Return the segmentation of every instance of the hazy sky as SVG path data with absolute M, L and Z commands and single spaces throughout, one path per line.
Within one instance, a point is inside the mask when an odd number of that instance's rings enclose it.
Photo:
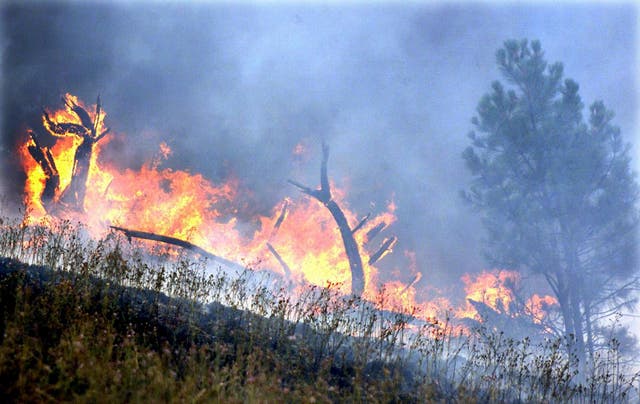
M 461 274 L 486 268 L 481 256 L 482 230 L 472 212 L 461 201 L 457 193 L 467 185 L 468 176 L 461 158 L 477 103 L 499 76 L 494 54 L 506 39 L 539 39 L 549 62 L 563 61 L 566 75 L 578 81 L 585 105 L 601 98 L 616 114 L 616 121 L 629 141 L 638 143 L 637 22 L 638 7 L 631 3 L 532 3 L 528 5 L 493 3 L 389 3 L 255 5 L 203 3 L 127 3 L 39 2 L 22 5 L 18 1 L 2 8 L 2 98 L 3 178 L 7 195 L 19 196 L 21 178 L 11 152 L 27 126 L 38 126 L 41 106 L 60 106 L 59 96 L 68 91 L 91 103 L 100 93 L 114 131 L 127 133 L 134 142 L 111 149 L 111 156 L 132 167 L 157 150 L 157 141 L 166 140 L 176 152 L 166 165 L 201 172 L 216 182 L 232 172 L 257 194 L 253 208 L 266 213 L 282 196 L 296 193 L 285 181 L 293 176 L 306 184 L 317 184 L 319 160 L 315 157 L 301 164 L 292 161 L 291 152 L 296 144 L 303 141 L 317 157 L 321 138 L 331 144 L 330 176 L 350 186 L 350 203 L 364 213 L 394 197 L 398 206 L 398 248 L 415 250 L 426 281 L 443 287 L 457 280 Z

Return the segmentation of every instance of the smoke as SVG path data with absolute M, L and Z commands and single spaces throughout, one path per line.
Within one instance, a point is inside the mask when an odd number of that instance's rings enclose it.
M 391 198 L 395 198 L 399 220 L 393 231 L 399 238 L 398 250 L 413 249 L 426 282 L 442 285 L 457 281 L 461 273 L 479 271 L 485 265 L 480 254 L 482 231 L 478 218 L 458 199 L 458 191 L 466 187 L 468 177 L 459 154 L 468 143 L 466 136 L 479 99 L 499 77 L 493 53 L 509 38 L 539 38 L 550 61 L 563 61 L 567 75 L 579 81 L 584 102 L 603 99 L 630 140 L 637 123 L 636 56 L 633 52 L 636 8 L 631 5 L 507 5 L 449 4 L 283 5 L 121 3 L 11 3 L 3 6 L 2 122 L 3 171 L 8 195 L 19 199 L 23 179 L 12 152 L 27 127 L 39 128 L 40 107 L 61 107 L 60 95 L 68 91 L 91 103 L 99 93 L 108 112 L 107 123 L 117 133 L 127 133 L 127 141 L 114 141 L 107 150 L 108 157 L 134 168 L 156 152 L 160 141 L 166 141 L 175 151 L 165 165 L 200 172 L 216 182 L 235 175 L 252 194 L 246 215 L 268 212 L 282 197 L 297 192 L 285 182 L 289 177 L 311 186 L 319 183 L 320 141 L 330 143 L 329 175 L 348 188 L 349 203 L 362 214 L 383 209 Z M 302 159 L 291 153 L 300 142 L 309 150 Z
M 4 32 L 0 32 L 0 71 L 4 72 L 5 70 L 4 62 L 5 58 L 5 54 L 6 40 L 4 36 Z M 3 79 L 4 75 L 0 75 L 0 111 L 4 111 L 4 95 L 5 83 Z M 5 161 L 7 160 L 7 157 L 10 152 L 6 150 L 4 146 L 4 142 L 0 142 L 0 160 Z M 5 195 L 5 184 L 4 186 L 5 178 L 5 174 L 0 177 L 0 195 Z M 0 113 L 0 132 L 4 126 L 4 114 Z M 3 139 L 2 133 L 1 131 L 0 134 L 0 139 Z

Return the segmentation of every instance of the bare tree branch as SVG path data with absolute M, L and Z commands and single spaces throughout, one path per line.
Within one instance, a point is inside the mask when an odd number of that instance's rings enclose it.
M 320 189 L 314 190 L 290 179 L 290 183 L 298 188 L 304 193 L 313 197 L 325 205 L 332 215 L 337 224 L 340 231 L 350 267 L 352 280 L 352 294 L 359 296 L 364 292 L 365 283 L 363 266 L 361 257 L 358 246 L 353 236 L 353 232 L 342 210 L 336 202 L 331 198 L 330 184 L 328 179 L 327 168 L 329 153 L 329 148 L 327 144 L 323 142 L 322 149 L 323 154 L 321 168 Z
M 266 244 L 268 249 L 273 255 L 279 263 L 283 269 L 287 278 L 290 278 L 291 274 L 291 271 L 289 266 L 288 265 L 273 246 L 268 242 Z

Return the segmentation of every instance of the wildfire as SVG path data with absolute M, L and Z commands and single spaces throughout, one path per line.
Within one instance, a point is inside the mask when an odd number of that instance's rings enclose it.
M 104 122 L 105 112 L 94 105 L 86 105 L 68 93 L 65 109 L 48 113 L 48 119 L 43 118 L 43 127 L 57 140 L 52 148 L 42 147 L 44 154 L 50 154 L 60 180 L 49 208 L 43 197 L 49 176 L 30 153 L 29 148 L 37 145 L 32 136 L 19 148 L 20 160 L 27 177 L 25 185 L 25 203 L 31 210 L 30 220 L 36 221 L 50 214 L 83 222 L 96 237 L 103 235 L 110 225 L 127 227 L 186 240 L 231 261 L 259 263 L 263 267 L 277 270 L 283 267 L 267 247 L 268 243 L 292 271 L 291 275 L 294 279 L 322 286 L 330 282 L 343 284 L 346 292 L 350 286 L 350 272 L 338 230 L 331 216 L 322 205 L 302 195 L 285 200 L 273 208 L 272 215 L 256 218 L 261 225 L 248 237 L 237 230 L 236 207 L 242 198 L 239 180 L 232 177 L 222 183 L 214 184 L 200 174 L 160 167 L 160 162 L 173 152 L 166 143 L 160 143 L 156 156 L 137 170 L 123 169 L 102 158 L 102 152 L 118 134 L 110 133 L 93 146 L 85 196 L 80 210 L 66 209 L 64 205 L 56 205 L 69 186 L 73 175 L 75 155 L 83 140 L 72 131 L 55 132 L 51 126 L 65 124 L 83 125 L 71 106 L 75 104 L 86 110 L 92 120 Z M 396 220 L 391 202 L 389 210 L 369 219 L 354 236 L 360 245 L 364 244 L 369 231 L 382 223 L 386 227 Z M 347 220 L 354 224 L 358 222 L 358 216 L 348 208 L 344 190 L 332 183 L 333 199 L 343 206 Z M 377 269 L 364 262 L 365 282 L 372 287 L 364 293 L 373 296 L 377 278 Z M 301 145 L 295 149 L 297 153 L 306 152 Z M 99 116 L 91 112 L 99 110 Z
M 558 302 L 556 298 L 548 295 L 541 296 L 535 293 L 527 302 L 527 308 L 529 312 L 532 316 L 534 323 L 541 324 L 543 320 L 548 314 L 551 309 L 558 306 Z
M 334 220 L 323 204 L 302 194 L 285 199 L 275 206 L 269 215 L 254 218 L 259 225 L 249 234 L 240 231 L 236 214 L 245 194 L 239 179 L 232 177 L 221 183 L 214 183 L 198 173 L 160 167 L 173 151 L 165 142 L 160 143 L 156 155 L 138 169 L 121 168 L 112 161 L 106 161 L 103 151 L 119 134 L 109 132 L 103 125 L 106 114 L 100 105 L 86 105 L 68 93 L 65 97 L 65 109 L 44 113 L 43 126 L 49 135 L 54 136 L 55 143 L 49 147 L 38 141 L 40 135 L 33 131 L 18 150 L 26 178 L 24 189 L 26 206 L 30 209 L 30 219 L 34 222 L 52 215 L 84 223 L 92 235 L 101 238 L 114 225 L 186 240 L 230 261 L 256 263 L 259 267 L 279 271 L 292 280 L 321 286 L 340 285 L 342 291 L 349 292 L 351 285 L 351 274 L 340 232 Z M 380 295 L 381 282 L 376 264 L 395 247 L 397 239 L 385 230 L 396 221 L 394 200 L 390 201 L 382 213 L 362 217 L 348 207 L 347 190 L 330 181 L 331 197 L 342 209 L 362 254 L 365 283 L 364 298 L 376 303 Z M 406 283 L 396 280 L 381 284 L 387 299 L 379 303 L 387 308 L 409 310 L 424 319 L 434 318 L 452 306 L 447 299 L 439 297 L 420 301 L 416 287 L 423 275 L 416 266 L 415 253 L 405 252 L 413 278 Z M 495 309 L 509 307 L 514 300 L 513 290 L 519 279 L 514 271 L 490 271 L 474 277 L 468 275 L 462 278 L 467 298 L 483 302 Z M 69 202 L 68 194 L 78 170 L 79 150 L 88 150 L 86 189 L 74 195 L 75 206 Z M 528 303 L 530 310 L 541 317 L 555 302 L 551 297 L 534 295 Z M 475 317 L 475 309 L 468 303 L 454 313 L 459 317 Z M 301 143 L 293 149 L 293 155 L 299 157 L 308 153 L 308 147 Z
M 524 315 L 531 317 L 534 323 L 540 324 L 550 308 L 558 304 L 557 300 L 553 297 L 548 295 L 542 296 L 534 294 L 522 304 L 516 295 L 520 281 L 520 274 L 514 271 L 502 270 L 485 271 L 475 276 L 467 274 L 462 277 L 466 294 L 466 305 L 456 311 L 456 317 L 461 318 L 479 319 L 479 314 L 470 300 L 484 304 L 498 313 L 512 317 Z

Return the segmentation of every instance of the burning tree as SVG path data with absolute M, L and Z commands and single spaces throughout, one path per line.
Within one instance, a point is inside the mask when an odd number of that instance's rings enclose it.
M 26 141 L 17 149 L 25 174 L 25 202 L 32 222 L 49 217 L 78 220 L 86 224 L 93 236 L 101 237 L 110 229 L 123 233 L 126 237 L 161 242 L 193 251 L 225 265 L 241 262 L 259 263 L 266 268 L 275 269 L 280 266 L 287 279 L 322 285 L 329 281 L 350 286 L 353 294 L 374 296 L 377 273 L 374 265 L 392 250 L 397 241 L 395 237 L 386 238 L 366 261 L 360 255 L 359 248 L 370 247 L 373 239 L 395 221 L 394 204 L 390 201 L 386 212 L 376 215 L 369 214 L 357 221 L 358 215 L 341 203 L 345 191 L 336 186 L 330 188 L 327 172 L 328 146 L 324 149 L 320 190 L 312 190 L 296 183 L 306 193 L 321 201 L 321 206 L 303 197 L 298 201 L 286 199 L 268 216 L 257 215 L 251 219 L 257 224 L 252 233 L 238 226 L 237 208 L 243 203 L 244 189 L 233 175 L 216 185 L 200 174 L 158 166 L 172 151 L 164 141 L 159 144 L 159 154 L 136 170 L 119 166 L 117 161 L 108 161 L 102 151 L 116 136 L 103 127 L 105 113 L 100 104 L 89 107 L 68 93 L 64 98 L 64 110 L 42 112 L 42 122 L 46 131 L 30 131 Z M 329 209 L 339 226 L 325 226 L 325 220 L 330 223 L 323 206 Z M 306 234 L 306 243 L 299 242 L 300 233 Z M 351 274 L 351 285 L 346 281 Z M 116 134 L 123 140 L 125 134 Z
M 62 98 L 68 113 L 74 115 L 72 121 L 63 121 L 51 118 L 48 112 L 43 108 L 43 124 L 48 133 L 56 137 L 73 137 L 77 144 L 74 155 L 71 180 L 68 186 L 62 190 L 58 169 L 50 149 L 42 144 L 41 137 L 37 132 L 30 130 L 29 135 L 31 141 L 28 147 L 28 151 L 41 167 L 45 175 L 45 186 L 42 199 L 48 210 L 54 208 L 58 203 L 62 203 L 78 210 L 84 210 L 84 201 L 91 160 L 94 147 L 110 130 L 103 127 L 104 115 L 101 108 L 100 101 L 98 97 L 93 117 L 81 106 L 77 102 L 74 96 L 67 94 Z
M 244 194 L 238 181 L 232 177 L 216 185 L 200 174 L 160 167 L 161 163 L 172 151 L 163 141 L 159 143 L 159 154 L 136 170 L 121 167 L 103 154 L 110 142 L 124 134 L 108 134 L 102 127 L 105 114 L 100 105 L 88 106 L 73 96 L 65 95 L 64 110 L 43 112 L 42 121 L 46 131 L 42 136 L 33 131 L 18 150 L 26 176 L 25 197 L 30 219 L 35 223 L 50 216 L 84 222 L 94 238 L 103 237 L 108 230 L 115 230 L 127 237 L 168 244 L 194 252 L 228 268 L 237 267 L 238 263 L 258 263 L 264 268 L 277 271 L 279 266 L 286 280 L 323 286 L 329 283 L 339 286 L 341 292 L 353 294 L 381 304 L 380 296 L 385 293 L 384 304 L 394 309 L 415 311 L 420 318 L 431 318 L 451 307 L 446 298 L 422 299 L 415 285 L 422 279 L 413 253 L 405 251 L 413 278 L 407 283 L 397 280 L 379 280 L 377 264 L 396 247 L 396 236 L 385 237 L 378 245 L 376 241 L 395 221 L 395 203 L 390 200 L 384 213 L 361 216 L 348 207 L 345 190 L 329 181 L 328 170 L 329 147 L 323 144 L 319 188 L 311 188 L 290 180 L 304 195 L 297 198 L 286 198 L 266 216 L 258 215 L 252 219 L 258 225 L 250 233 L 238 226 L 237 207 L 244 202 Z M 511 308 L 513 299 L 505 288 L 495 284 L 476 284 L 466 295 L 477 304 L 455 312 L 462 318 L 485 321 L 481 311 L 493 310 L 511 320 L 525 318 Z M 496 299 L 485 299 L 476 294 L 480 289 L 485 291 Z M 41 139 L 48 133 L 54 137 L 55 143 Z M 497 301 L 505 302 L 503 311 Z M 530 311 L 545 315 L 539 310 Z
M 352 294 L 359 296 L 365 291 L 365 279 L 362 259 L 358 244 L 353 234 L 363 227 L 365 223 L 369 219 L 370 215 L 365 216 L 357 225 L 351 228 L 343 211 L 338 204 L 333 198 L 327 172 L 327 166 L 329 154 L 329 146 L 323 142 L 322 149 L 321 176 L 320 189 L 312 189 L 293 180 L 289 180 L 290 183 L 300 189 L 300 191 L 316 199 L 324 205 L 332 215 L 337 225 L 341 235 L 351 271 L 352 287 Z M 368 265 L 373 265 L 378 261 L 386 254 L 392 250 L 397 241 L 397 237 L 393 236 L 384 240 L 378 250 L 371 254 L 368 261 Z M 370 241 L 386 227 L 386 222 L 380 222 L 379 224 L 370 229 L 367 233 L 367 240 Z
M 629 145 L 624 144 L 619 129 L 611 124 L 613 115 L 600 101 L 590 105 L 588 122 L 582 116 L 583 104 L 578 94 L 579 84 L 569 79 L 563 80 L 563 64 L 547 65 L 539 42 L 511 41 L 497 52 L 497 62 L 504 77 L 515 88 L 507 89 L 499 82 L 493 82 L 492 92 L 482 98 L 472 122 L 476 129 L 469 134 L 472 144 L 462 154 L 473 177 L 472 187 L 463 196 L 481 210 L 487 232 L 487 256 L 494 265 L 528 270 L 543 275 L 557 298 L 565 334 L 571 342 L 568 348 L 582 364 L 593 358 L 602 319 L 623 307 L 636 303 L 629 293 L 638 287 L 637 267 L 638 189 L 630 164 Z
M 461 278 L 466 294 L 466 305 L 458 309 L 456 316 L 462 320 L 470 329 L 480 330 L 484 329 L 520 340 L 527 337 L 534 341 L 549 336 L 551 332 L 555 332 L 553 320 L 549 315 L 557 305 L 557 301 L 552 296 L 546 295 L 542 296 L 535 293 L 527 297 L 528 293 L 524 290 L 520 273 L 514 271 L 494 269 L 490 271 L 484 271 L 475 275 L 466 274 Z

